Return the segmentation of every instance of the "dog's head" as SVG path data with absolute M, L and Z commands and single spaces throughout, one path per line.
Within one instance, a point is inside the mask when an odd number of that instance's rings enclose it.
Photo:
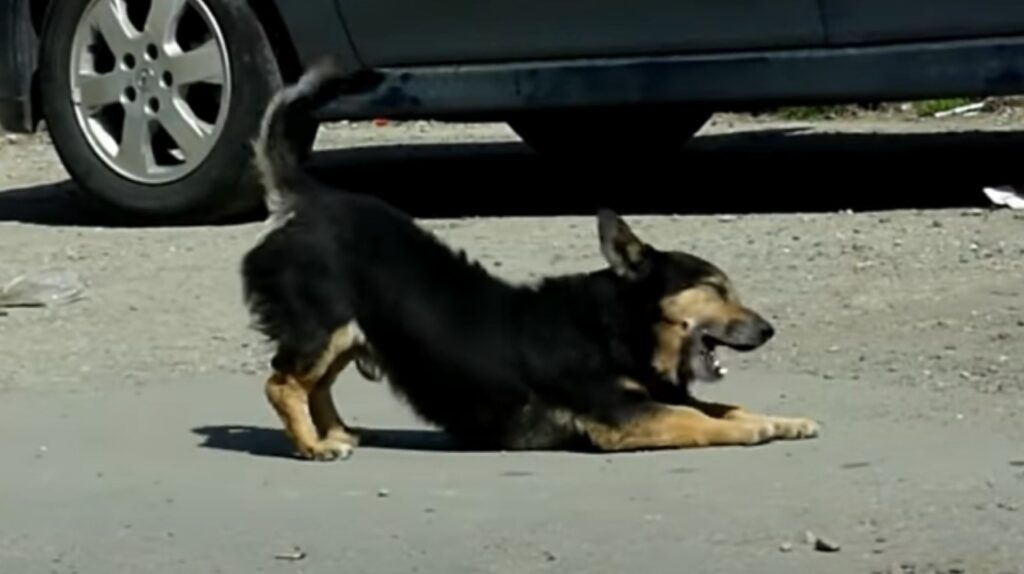
M 751 351 L 761 346 L 774 336 L 774 328 L 766 319 L 741 303 L 731 283 L 725 273 L 709 262 L 688 253 L 659 250 L 640 240 L 623 220 L 611 211 L 604 210 L 599 213 L 599 233 L 602 253 L 619 281 L 625 282 L 630 291 L 642 299 L 639 303 L 647 307 L 644 320 L 650 321 L 654 343 L 650 353 L 651 366 L 661 381 L 677 385 L 696 380 L 710 382 L 719 380 L 727 373 L 716 353 L 716 347 L 724 346 L 740 351 Z

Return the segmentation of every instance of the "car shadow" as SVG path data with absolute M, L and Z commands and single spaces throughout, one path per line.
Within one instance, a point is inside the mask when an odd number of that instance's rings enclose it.
M 981 187 L 1021 181 L 1016 159 L 1024 144 L 1024 132 L 967 132 L 928 134 L 826 134 L 784 130 L 752 130 L 696 137 L 686 151 L 667 161 L 644 161 L 540 158 L 517 142 L 489 143 L 391 145 L 326 150 L 315 153 L 310 167 L 323 180 L 356 192 L 377 195 L 423 218 L 501 215 L 589 215 L 601 207 L 612 207 L 626 213 L 681 214 L 818 212 L 975 207 L 987 206 Z M 113 219 L 76 198 L 72 182 L 0 192 L 0 220 L 46 225 L 124 226 L 141 224 Z M 238 221 L 249 222 L 261 215 L 253 214 Z
M 248 425 L 210 425 L 192 429 L 193 433 L 204 438 L 199 447 L 217 450 L 244 453 L 259 457 L 280 458 L 294 458 L 294 448 L 282 430 Z M 481 452 L 477 449 L 461 446 L 454 441 L 444 432 L 433 430 L 407 429 L 360 429 L 360 448 L 411 451 L 450 452 Z

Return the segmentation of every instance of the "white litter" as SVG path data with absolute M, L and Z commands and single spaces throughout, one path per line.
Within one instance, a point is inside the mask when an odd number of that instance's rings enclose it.
M 956 116 L 973 116 L 984 110 L 986 106 L 986 102 L 977 102 L 975 103 L 967 104 L 950 109 L 937 112 L 934 115 L 935 118 L 942 118 Z
M 1015 210 L 1020 210 L 1024 209 L 1024 193 L 1014 187 L 1008 186 L 1001 186 L 997 187 L 987 187 L 982 190 L 993 204 L 1006 207 Z
M 12 280 L 5 285 L 0 286 L 0 307 L 45 307 L 54 306 L 76 302 L 85 296 L 85 286 L 81 278 L 75 272 L 64 269 L 47 269 L 20 276 Z

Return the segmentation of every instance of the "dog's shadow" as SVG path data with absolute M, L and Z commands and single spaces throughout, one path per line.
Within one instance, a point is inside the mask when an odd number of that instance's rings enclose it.
M 194 428 L 191 432 L 204 438 L 199 447 L 218 450 L 247 453 L 256 456 L 279 458 L 294 458 L 294 448 L 282 430 L 248 425 L 214 425 Z M 479 450 L 459 444 L 448 435 L 440 431 L 411 429 L 360 429 L 360 448 L 371 448 L 397 450 L 442 452 L 471 452 Z

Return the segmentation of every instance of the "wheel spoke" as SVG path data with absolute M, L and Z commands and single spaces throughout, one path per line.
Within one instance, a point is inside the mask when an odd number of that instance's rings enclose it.
M 225 71 L 220 51 L 216 43 L 211 40 L 197 48 L 171 57 L 166 68 L 172 73 L 175 85 L 187 85 L 201 82 L 219 85 L 223 85 L 225 78 Z
M 132 40 L 139 35 L 128 19 L 123 0 L 101 0 L 91 13 L 92 23 L 98 30 L 108 45 L 118 56 L 130 51 Z
M 165 112 L 160 114 L 158 120 L 163 127 L 179 147 L 186 160 L 200 153 L 206 146 L 207 131 L 203 129 L 200 121 L 195 116 L 184 101 L 178 100 Z
M 117 156 L 117 161 L 119 165 L 135 174 L 146 174 L 154 163 L 152 147 L 152 135 L 150 121 L 136 106 L 127 110 L 120 145 Z
M 145 32 L 148 37 L 163 44 L 169 41 L 172 37 L 187 1 L 188 0 L 153 0 L 145 25 Z
M 84 73 L 79 75 L 77 91 L 74 95 L 75 102 L 89 111 L 96 111 L 108 105 L 118 101 L 125 86 L 124 78 L 117 71 L 101 75 Z

